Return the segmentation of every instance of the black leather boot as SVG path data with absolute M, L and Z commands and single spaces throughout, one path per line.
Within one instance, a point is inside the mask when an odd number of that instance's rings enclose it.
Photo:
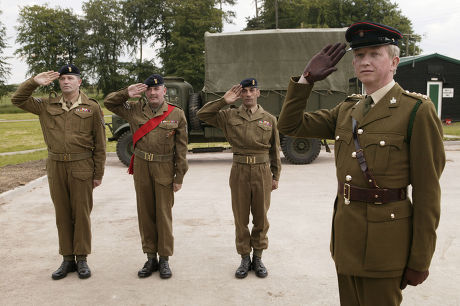
M 63 261 L 58 269 L 52 273 L 52 279 L 57 280 L 61 279 L 65 277 L 66 277 L 69 272 L 75 272 L 76 270 L 76 265 L 75 261 Z
M 237 269 L 235 273 L 235 277 L 240 279 L 244 278 L 248 275 L 248 271 L 251 270 L 251 261 L 250 256 L 246 256 L 242 258 L 240 266 Z
M 81 260 L 77 261 L 77 271 L 80 279 L 85 279 L 90 277 L 91 275 L 91 271 L 88 265 L 86 260 Z
M 159 265 L 160 276 L 162 279 L 166 279 L 171 277 L 172 275 L 171 269 L 170 269 L 168 261 L 162 258 L 160 258 Z
M 152 257 L 154 258 L 148 258 L 147 263 L 146 261 L 142 269 L 138 271 L 138 277 L 140 278 L 144 278 L 150 276 L 153 272 L 158 271 L 158 261 L 156 257 Z
M 262 262 L 261 258 L 257 256 L 253 256 L 252 267 L 252 268 L 255 272 L 256 276 L 260 277 L 261 278 L 265 278 L 268 274 L 267 270 L 263 263 Z

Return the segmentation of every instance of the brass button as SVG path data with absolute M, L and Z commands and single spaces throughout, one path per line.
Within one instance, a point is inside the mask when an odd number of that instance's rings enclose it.
M 386 142 L 385 144 L 385 141 L 381 140 L 383 141 L 380 141 L 379 145 L 380 143 L 380 146 L 383 146 L 381 147 L 385 146 Z
M 348 182 L 352 180 L 352 176 L 350 175 L 346 175 L 346 181 Z
M 351 204 L 350 203 L 350 200 L 349 200 L 345 198 L 344 200 L 344 204 L 347 205 Z
M 358 128 L 357 133 L 361 135 L 362 133 L 363 135 L 363 129 L 359 129 Z
M 395 214 L 393 213 L 390 214 L 391 219 L 394 219 L 395 218 Z
M 377 199 L 379 196 L 376 194 L 374 197 Z
M 338 140 L 339 140 L 340 136 L 338 134 L 335 139 Z
M 351 154 L 352 158 L 356 158 L 357 155 L 356 152 L 352 152 L 352 156 Z

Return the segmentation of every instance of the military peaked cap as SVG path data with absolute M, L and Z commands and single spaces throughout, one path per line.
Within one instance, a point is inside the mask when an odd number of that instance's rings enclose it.
M 257 89 L 257 80 L 254 78 L 247 78 L 243 80 L 240 83 L 240 84 L 243 88 L 248 87 L 256 87 Z
M 345 34 L 346 40 L 350 43 L 350 47 L 353 49 L 372 46 L 386 45 L 389 44 L 398 45 L 398 40 L 403 37 L 400 31 L 396 29 L 386 25 L 371 22 L 367 22 L 357 22 L 351 25 L 347 30 Z
M 145 84 L 149 87 L 154 87 L 159 86 L 164 84 L 164 80 L 162 76 L 158 74 L 152 74 L 144 81 L 144 85 Z
M 58 72 L 59 72 L 60 75 L 67 75 L 65 74 L 74 75 L 80 75 L 80 71 L 76 66 L 72 64 L 68 64 L 61 67 Z

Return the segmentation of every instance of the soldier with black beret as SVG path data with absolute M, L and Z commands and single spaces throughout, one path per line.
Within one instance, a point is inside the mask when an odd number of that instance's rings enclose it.
M 233 163 L 229 181 L 231 190 L 233 216 L 234 214 L 237 253 L 241 255 L 241 263 L 235 273 L 236 278 L 246 278 L 249 270 L 253 269 L 258 277 L 266 277 L 268 273 L 261 259 L 263 250 L 268 248 L 268 239 L 267 234 L 269 226 L 267 215 L 270 204 L 271 191 L 277 189 L 281 168 L 279 149 L 279 137 L 276 118 L 257 104 L 257 99 L 260 95 L 256 78 L 246 78 L 226 92 L 223 98 L 208 103 L 201 108 L 197 115 L 202 121 L 222 129 L 228 141 L 232 145 L 233 157 Z M 223 108 L 236 102 L 241 97 L 242 105 L 238 108 Z M 250 212 L 254 220 L 251 233 L 248 228 Z M 253 254 L 252 263 L 250 256 L 251 250 Z
M 143 251 L 147 256 L 147 261 L 138 273 L 138 278 L 144 278 L 159 270 L 162 279 L 170 278 L 172 274 L 169 264 L 169 256 L 173 256 L 174 242 L 172 226 L 172 208 L 174 204 L 174 193 L 181 189 L 184 176 L 188 169 L 188 164 L 186 158 L 188 138 L 187 133 L 187 123 L 183 110 L 176 106 L 166 102 L 165 97 L 167 90 L 162 76 L 158 74 L 152 74 L 142 83 L 135 84 L 108 95 L 105 102 L 107 108 L 129 122 L 133 136 L 134 155 L 131 160 L 129 171 L 133 175 L 136 193 L 139 228 Z M 141 98 L 135 102 L 127 102 L 131 98 Z
M 12 97 L 12 103 L 22 109 L 38 115 L 48 150 L 47 171 L 51 197 L 54 203 L 59 240 L 59 252 L 63 257 L 63 261 L 60 267 L 52 274 L 52 278 L 56 280 L 64 278 L 70 272 L 77 271 L 80 278 L 84 279 L 91 276 L 91 271 L 87 264 L 87 255 L 91 253 L 91 230 L 90 215 L 93 205 L 93 189 L 101 184 L 103 175 L 106 155 L 105 146 L 106 142 L 104 121 L 101 109 L 97 101 L 89 98 L 80 90 L 81 80 L 79 68 L 72 64 L 61 66 L 58 72 L 52 71 L 43 72 L 22 83 Z M 47 86 L 56 79 L 59 80 L 62 95 L 56 97 L 42 98 L 38 99 L 31 96 L 34 90 L 39 86 Z
M 402 300 L 402 290 L 408 285 L 416 286 L 426 279 L 436 243 L 436 229 L 439 223 L 441 190 L 439 180 L 445 164 L 442 126 L 432 101 L 425 95 L 406 92 L 393 79 L 399 60 L 398 40 L 403 37 L 398 30 L 388 26 L 372 22 L 356 22 L 347 29 L 346 38 L 353 52 L 353 66 L 357 77 L 365 87 L 366 95 L 352 95 L 332 109 L 313 112 L 303 112 L 315 82 L 322 80 L 336 70 L 335 66 L 345 53 L 345 44 L 328 45 L 309 61 L 300 77 L 293 77 L 290 81 L 287 94 L 279 119 L 279 131 L 286 135 L 327 139 L 336 139 L 334 144 L 338 190 L 334 205 L 331 250 L 337 272 L 340 299 L 341 305 L 399 305 Z M 412 197 L 407 196 L 409 184 L 412 188 Z

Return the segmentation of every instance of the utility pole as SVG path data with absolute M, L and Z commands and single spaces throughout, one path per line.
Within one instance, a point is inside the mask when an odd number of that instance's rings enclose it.
M 278 29 L 278 0 L 275 0 L 275 29 Z

